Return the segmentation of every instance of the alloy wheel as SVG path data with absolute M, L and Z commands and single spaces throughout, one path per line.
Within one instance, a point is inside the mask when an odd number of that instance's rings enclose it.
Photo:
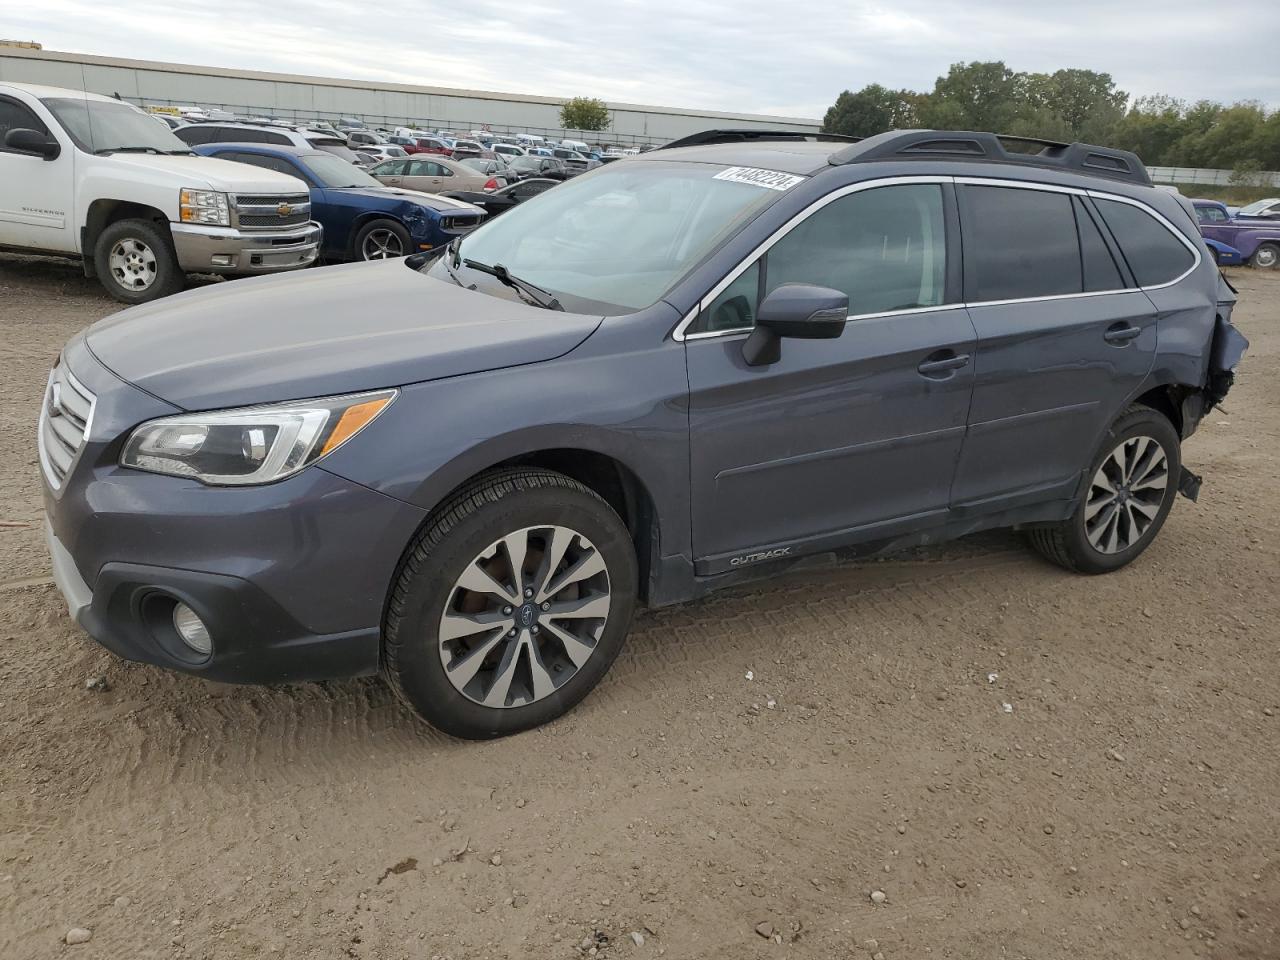
M 1168 458 L 1162 446 L 1152 437 L 1138 436 L 1124 440 L 1105 458 L 1091 482 L 1084 510 L 1085 533 L 1092 547 L 1103 554 L 1115 554 L 1129 549 L 1142 540 L 1159 515 L 1169 482 Z
M 126 238 L 118 241 L 112 246 L 108 258 L 108 267 L 115 281 L 122 287 L 131 291 L 145 291 L 155 282 L 157 275 L 157 257 L 147 244 L 135 238 Z
M 390 230 L 378 229 L 370 232 L 365 238 L 362 245 L 362 258 L 365 260 L 392 259 L 401 257 L 405 255 L 400 237 Z
M 438 627 L 439 654 L 447 676 L 454 687 L 471 701 L 494 709 L 524 706 L 548 697 L 570 680 L 590 659 L 605 628 L 610 608 L 610 579 L 603 555 L 584 535 L 568 527 L 550 525 L 519 529 L 492 543 L 468 564 L 454 583 Z

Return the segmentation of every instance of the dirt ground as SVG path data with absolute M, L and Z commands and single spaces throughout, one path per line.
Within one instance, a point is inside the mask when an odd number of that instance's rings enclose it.
M 1012 534 L 993 534 L 888 560 L 829 567 L 641 617 L 614 671 L 580 709 L 546 728 L 488 745 L 449 741 L 414 720 L 377 680 L 277 688 L 227 687 L 113 659 L 74 627 L 51 583 L 41 538 L 34 421 L 47 370 L 66 338 L 116 307 L 67 263 L 0 258 L 0 958 L 563 958 L 1071 958 L 1280 958 L 1280 373 L 1280 274 L 1230 273 L 1242 293 L 1236 321 L 1253 343 L 1236 390 L 1184 449 L 1189 466 L 1206 477 L 1199 505 L 1180 500 L 1159 539 L 1136 565 L 1106 578 L 1073 577 L 1037 559 Z M 63 945 L 70 927 L 92 930 L 88 944 Z M 102 675 L 109 691 L 86 690 L 86 679 Z

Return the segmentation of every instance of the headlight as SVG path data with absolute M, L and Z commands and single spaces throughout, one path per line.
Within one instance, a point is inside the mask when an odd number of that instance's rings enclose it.
M 378 416 L 394 399 L 398 391 L 388 391 L 169 417 L 144 423 L 132 432 L 120 457 L 122 466 L 150 472 L 193 478 L 209 485 L 248 485 L 269 483 L 286 478 L 336 449 Z
M 182 222 L 229 226 L 230 224 L 227 193 L 192 189 L 181 189 L 180 194 L 180 218 Z

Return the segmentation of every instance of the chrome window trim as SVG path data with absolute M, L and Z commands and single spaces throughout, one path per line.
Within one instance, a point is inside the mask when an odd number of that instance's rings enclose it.
M 1107 290 L 988 301 L 958 302 L 879 313 L 850 315 L 848 321 L 932 312 L 946 309 L 1031 303 L 1157 290 L 1176 285 L 1196 270 L 1203 258 L 1199 249 L 1173 226 L 1167 218 L 1142 201 L 1098 190 L 1037 182 L 984 177 L 923 175 L 888 177 L 851 184 L 820 198 L 798 213 L 758 246 L 694 305 L 672 331 L 671 338 L 677 342 L 749 335 L 753 327 L 685 334 L 687 330 L 710 303 L 775 244 L 805 219 L 835 200 L 862 190 L 883 186 L 925 183 L 944 183 L 1029 189 L 1116 201 L 1136 207 L 1157 221 L 1193 254 L 1193 264 L 1178 277 L 1157 285 L 1115 288 Z

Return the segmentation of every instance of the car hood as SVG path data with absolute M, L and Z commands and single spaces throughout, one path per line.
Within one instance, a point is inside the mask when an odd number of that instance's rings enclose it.
M 437 194 L 395 187 L 361 187 L 331 188 L 347 196 L 360 196 L 381 199 L 396 199 L 415 203 L 443 213 L 455 213 L 469 211 L 481 212 L 474 206 L 464 202 L 443 197 Z
M 147 182 L 155 183 L 158 176 L 167 176 L 175 187 L 207 188 L 216 191 L 236 193 L 308 193 L 309 187 L 299 178 L 245 164 L 217 158 L 197 155 L 163 155 L 136 153 L 114 153 L 109 155 L 114 164 L 137 169 Z
M 89 327 L 86 340 L 93 354 L 119 377 L 176 406 L 190 411 L 350 393 L 551 360 L 576 348 L 600 325 L 601 317 L 547 310 L 474 291 L 420 273 L 400 261 L 361 263 L 223 283 L 122 311 Z

